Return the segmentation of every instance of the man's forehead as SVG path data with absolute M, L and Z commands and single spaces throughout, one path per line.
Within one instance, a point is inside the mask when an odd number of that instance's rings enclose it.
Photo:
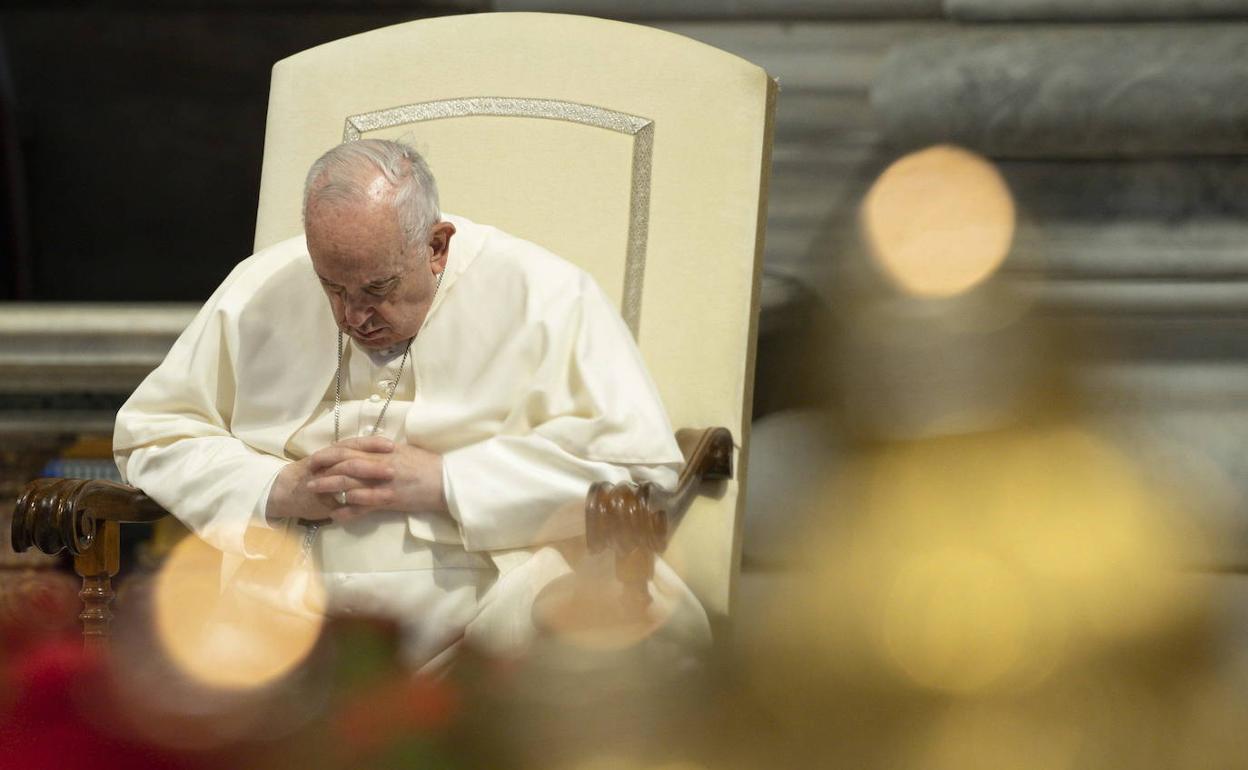
M 403 273 L 406 268 L 406 261 L 400 249 L 386 248 L 384 243 L 346 243 L 327 248 L 317 248 L 309 238 L 309 253 L 314 270 L 321 279 L 341 284 L 350 283 L 362 285 L 383 282 Z
M 307 245 L 315 270 L 322 279 L 337 283 L 351 282 L 363 285 L 385 281 L 401 273 L 405 264 L 405 243 L 392 212 L 378 211 L 369 207 L 349 206 L 327 210 L 320 207 L 310 213 L 307 224 Z
M 305 230 L 328 240 L 392 237 L 402 232 L 399 214 L 392 201 L 371 199 L 364 200 L 316 200 L 306 210 Z

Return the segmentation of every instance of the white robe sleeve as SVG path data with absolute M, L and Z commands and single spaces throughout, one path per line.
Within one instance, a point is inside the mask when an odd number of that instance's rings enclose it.
M 256 450 L 231 434 L 230 425 L 235 393 L 234 354 L 237 350 L 237 327 L 222 304 L 237 270 L 220 287 L 173 346 L 163 363 L 144 380 L 117 414 L 114 439 L 115 459 L 123 477 L 173 514 L 208 543 L 225 552 L 255 557 L 263 554 L 253 545 L 249 549 L 246 536 L 249 528 L 258 524 L 255 511 L 262 510 L 271 482 L 288 461 Z
M 652 481 L 673 487 L 681 458 L 665 411 L 627 327 L 598 287 L 585 276 L 576 302 L 542 322 L 546 353 L 501 434 L 444 454 L 444 480 L 450 514 L 458 522 L 465 548 L 473 551 L 525 548 L 584 534 L 584 504 L 588 487 L 595 482 Z

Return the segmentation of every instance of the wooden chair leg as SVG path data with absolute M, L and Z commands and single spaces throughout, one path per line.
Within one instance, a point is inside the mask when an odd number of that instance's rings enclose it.
M 96 537 L 89 547 L 74 557 L 75 570 L 82 578 L 82 589 L 79 595 L 84 605 L 79 617 L 83 625 L 84 648 L 101 651 L 107 648 L 112 616 L 110 605 L 115 595 L 110 580 L 119 570 L 120 545 L 120 524 L 115 521 L 99 521 Z

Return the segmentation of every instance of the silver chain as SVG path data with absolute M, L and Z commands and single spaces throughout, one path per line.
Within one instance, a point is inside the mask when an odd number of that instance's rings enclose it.
M 344 354 L 343 332 L 339 328 L 337 338 L 337 365 L 335 377 L 334 410 L 334 444 L 340 440 L 340 414 L 341 402 L 342 366 Z M 408 340 L 398 372 L 392 382 L 385 402 L 369 435 L 376 435 L 379 431 L 389 406 L 392 401 L 402 377 L 415 337 Z M 301 548 L 304 559 L 308 558 L 315 544 L 317 533 L 324 524 L 324 520 L 300 520 L 306 529 Z M 433 297 L 436 297 L 446 270 L 442 270 L 439 274 Z M 345 489 L 335 494 L 345 496 Z M 345 500 L 338 499 L 339 504 L 345 504 Z
M 334 444 L 340 440 L 340 421 L 341 383 L 343 348 L 343 335 L 340 329 L 338 333 L 338 365 L 335 380 L 334 427 Z M 394 396 L 406 365 L 414 338 L 408 341 L 397 375 L 391 384 L 387 398 L 369 435 L 376 435 L 379 431 L 384 419 L 387 410 Z

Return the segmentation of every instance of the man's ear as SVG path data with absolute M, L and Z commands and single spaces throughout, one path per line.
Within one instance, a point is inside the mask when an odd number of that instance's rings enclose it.
M 432 227 L 429 239 L 429 245 L 431 249 L 430 263 L 434 273 L 439 274 L 445 269 L 451 240 L 456 231 L 455 227 L 451 222 L 443 220 L 438 222 Z

